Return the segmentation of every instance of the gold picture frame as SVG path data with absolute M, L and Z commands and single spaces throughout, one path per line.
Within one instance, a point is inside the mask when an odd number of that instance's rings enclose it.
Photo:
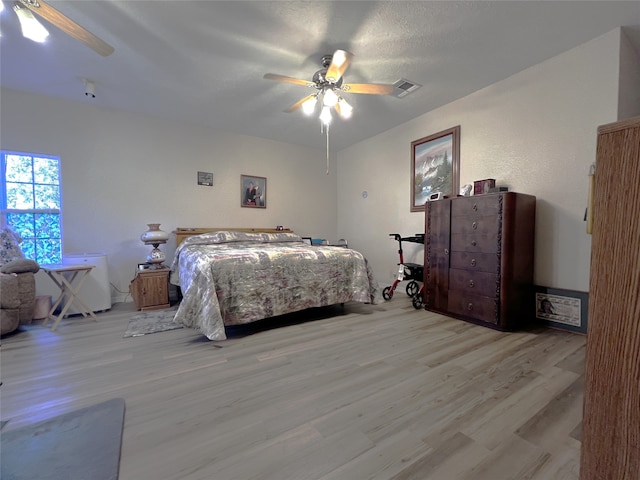
M 425 202 L 432 198 L 442 198 L 456 196 L 459 191 L 460 145 L 460 127 L 459 125 L 411 142 L 411 212 L 424 211 Z

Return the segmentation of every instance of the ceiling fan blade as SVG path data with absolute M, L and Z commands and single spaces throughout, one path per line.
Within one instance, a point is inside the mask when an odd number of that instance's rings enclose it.
M 114 52 L 114 48 L 84 28 L 79 25 L 57 10 L 42 0 L 19 0 L 20 4 L 24 6 L 36 14 L 40 16 L 66 33 L 87 46 L 102 56 L 108 56 Z
M 343 50 L 336 50 L 333 55 L 331 63 L 327 69 L 326 78 L 329 82 L 335 83 L 339 80 L 350 65 L 353 54 L 347 51 Z
M 304 86 L 316 86 L 311 82 L 295 78 L 271 73 L 267 73 L 262 77 L 265 79 L 273 80 L 288 83 Z
M 391 94 L 394 90 L 395 86 L 388 84 L 357 84 L 345 84 L 341 86 L 341 90 L 350 93 L 363 94 L 386 95 Z
M 308 100 L 314 97 L 315 95 L 314 93 L 303 98 L 284 111 L 285 112 L 287 113 L 291 113 L 297 110 Z

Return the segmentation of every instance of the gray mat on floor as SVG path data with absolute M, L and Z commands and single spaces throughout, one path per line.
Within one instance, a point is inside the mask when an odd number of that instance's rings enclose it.
M 131 337 L 138 336 L 170 330 L 184 328 L 181 324 L 173 322 L 177 309 L 177 305 L 168 309 L 142 312 L 138 313 L 132 317 L 125 332 L 124 337 Z
M 117 398 L 102 403 L 65 414 L 24 427 L 13 430 L 5 428 L 2 433 L 2 460 L 0 470 L 0 477 L 4 480 L 112 480 L 118 479 L 125 406 L 124 399 Z

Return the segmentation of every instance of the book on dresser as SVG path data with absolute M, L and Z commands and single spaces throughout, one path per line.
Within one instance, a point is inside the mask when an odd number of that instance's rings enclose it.
M 459 197 L 430 202 L 425 205 L 424 303 L 426 309 L 471 322 L 502 330 L 513 330 L 528 323 L 533 319 L 535 308 L 533 289 L 534 243 L 536 198 L 531 195 L 509 192 Z

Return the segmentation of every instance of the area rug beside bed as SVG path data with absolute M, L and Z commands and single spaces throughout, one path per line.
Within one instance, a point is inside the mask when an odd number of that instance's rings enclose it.
M 164 310 L 146 311 L 140 312 L 134 315 L 130 320 L 126 331 L 123 338 L 141 336 L 148 334 L 183 328 L 183 325 L 173 322 L 178 306 L 175 306 Z
M 61 415 L 14 430 L 2 429 L 2 461 L 0 465 L 0 478 L 10 480 L 117 480 L 119 473 L 122 433 L 124 423 L 125 403 L 122 398 L 115 398 L 105 402 Z

